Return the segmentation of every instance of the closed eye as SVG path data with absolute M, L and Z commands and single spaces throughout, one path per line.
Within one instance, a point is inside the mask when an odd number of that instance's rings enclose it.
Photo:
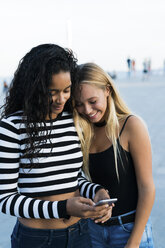
M 78 107 L 82 106 L 82 103 L 79 103 L 77 102 L 76 101 L 75 106 Z
M 65 90 L 64 93 L 70 93 L 71 90 L 69 89 L 67 90 Z
M 95 101 L 90 101 L 90 104 L 95 104 L 97 102 Z

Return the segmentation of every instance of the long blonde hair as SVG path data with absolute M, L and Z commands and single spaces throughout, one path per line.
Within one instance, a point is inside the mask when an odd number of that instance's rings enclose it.
M 75 105 L 74 94 L 75 96 L 77 90 L 81 84 L 88 84 L 93 85 L 104 90 L 108 87 L 110 91 L 110 96 L 107 100 L 107 109 L 105 115 L 106 126 L 105 127 L 106 134 L 108 138 L 112 143 L 114 151 L 115 164 L 118 181 L 119 180 L 119 176 L 117 162 L 117 157 L 119 153 L 117 142 L 117 138 L 119 137 L 119 121 L 124 120 L 127 116 L 131 114 L 131 112 L 120 96 L 114 84 L 112 79 L 104 70 L 94 63 L 87 63 L 79 66 L 76 78 L 76 85 L 74 90 L 73 88 L 73 105 L 74 109 L 73 113 L 75 125 L 80 139 L 83 155 L 83 169 L 86 175 L 90 178 L 89 171 L 88 163 L 89 157 L 89 151 L 94 134 L 93 124 L 88 121 L 85 117 L 80 116 L 77 111 Z

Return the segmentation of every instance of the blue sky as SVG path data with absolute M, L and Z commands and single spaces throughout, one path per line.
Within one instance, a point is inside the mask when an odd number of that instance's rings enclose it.
M 151 66 L 155 69 L 162 67 L 165 56 L 165 0 L 0 0 L 0 30 L 1 35 L 0 42 L 0 76 L 12 76 L 17 66 L 20 59 L 34 46 L 44 43 L 56 43 L 64 47 L 71 47 L 77 55 L 80 64 L 81 63 L 92 61 L 97 63 L 105 69 L 110 71 L 117 70 L 126 70 L 126 58 L 129 56 L 135 59 L 137 69 L 142 69 L 142 63 L 145 58 L 149 58 L 152 62 Z

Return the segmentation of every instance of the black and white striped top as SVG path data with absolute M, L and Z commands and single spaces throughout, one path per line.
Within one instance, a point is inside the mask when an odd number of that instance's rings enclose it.
M 48 196 L 74 192 L 79 188 L 81 196 L 87 197 L 93 199 L 96 191 L 103 187 L 99 185 L 88 182 L 86 178 L 82 176 L 81 169 L 83 159 L 80 144 L 71 114 L 64 112 L 57 118 L 53 122 L 53 127 L 51 131 L 50 138 L 46 140 L 46 142 L 40 145 L 40 151 L 38 152 L 33 160 L 34 167 L 30 169 L 26 167 L 31 161 L 27 158 L 22 158 L 22 156 L 25 152 L 25 144 L 27 141 L 27 136 L 21 110 L 6 118 L 3 118 L 0 123 L 0 211 L 4 213 L 19 217 L 28 218 L 42 218 L 46 219 L 53 218 L 64 218 L 67 216 L 66 209 L 66 200 L 62 201 L 51 201 L 39 200 L 39 197 L 44 196 Z M 43 127 L 39 135 L 39 139 L 42 139 L 45 129 L 50 130 L 50 121 L 46 121 L 46 128 Z

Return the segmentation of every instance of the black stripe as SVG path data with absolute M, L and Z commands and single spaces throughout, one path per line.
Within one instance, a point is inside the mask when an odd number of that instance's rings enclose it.
M 48 210 L 49 216 L 50 218 L 54 218 L 53 211 L 53 202 L 49 202 L 48 205 Z
M 39 215 L 40 218 L 44 219 L 45 217 L 43 213 L 43 205 L 44 201 L 40 201 L 38 205 L 38 209 Z
M 49 135 L 49 139 L 58 138 L 70 136 L 69 137 L 71 136 L 73 137 L 77 136 L 77 132 L 75 131 L 67 131 L 65 132 L 54 134 Z M 35 138 L 35 141 L 39 141 L 44 140 L 42 139 L 46 136 L 43 135 L 41 136 L 39 136 Z M 26 144 L 28 140 L 28 138 L 24 138 L 26 139 L 23 139 L 20 141 L 21 145 L 24 144 Z
M 11 125 L 8 124 L 8 123 L 1 121 L 0 124 L 0 126 L 14 133 L 19 134 L 19 132 L 16 128 Z
M 73 141 L 68 141 L 58 142 L 51 144 L 49 143 L 45 144 L 41 144 L 35 147 L 40 149 L 45 148 L 51 148 L 49 149 L 57 147 L 63 147 L 68 146 L 74 144 L 80 144 L 80 141 L 78 140 L 71 140 Z M 21 152 L 24 153 L 25 151 L 25 149 L 22 149 Z M 26 149 L 27 152 L 29 149 Z
M 73 154 L 74 157 L 74 154 L 81 151 L 82 150 L 78 147 L 76 148 L 74 148 L 69 150 L 58 152 L 53 152 L 49 153 L 51 152 L 47 153 L 42 153 L 42 150 L 41 153 L 38 153 L 34 154 L 34 158 L 38 158 L 51 157 L 64 156 L 68 154 Z M 30 158 L 31 156 L 31 154 L 27 154 L 24 158 Z
M 24 204 L 27 199 L 27 197 L 24 197 L 22 201 L 20 202 L 19 209 L 19 215 L 24 218 L 25 218 L 25 216 L 23 210 Z
M 8 199 L 7 199 L 3 202 L 2 211 L 4 213 L 6 213 L 6 204 Z
M 29 210 L 29 215 L 31 218 L 35 218 L 34 215 L 34 204 L 36 200 L 37 199 L 33 199 L 33 201 L 32 199 L 29 205 L 28 212 Z
M 0 146 L 0 150 L 1 152 L 14 153 L 19 153 L 20 151 L 20 149 L 15 148 L 11 148 L 3 146 Z
M 2 179 L 0 180 L 0 184 L 5 185 L 5 184 L 9 184 L 16 183 L 18 179 L 16 178 L 12 179 Z
M 69 188 L 54 190 L 50 191 L 52 190 L 42 192 L 28 193 L 22 193 L 26 196 L 31 197 L 38 197 L 49 196 L 63 194 L 67 193 L 74 192 L 78 189 L 78 185 L 70 188 Z
M 25 124 L 26 122 L 26 118 L 22 116 L 22 113 L 17 113 L 19 114 L 15 113 L 15 115 L 12 115 L 8 116 L 8 117 L 12 116 L 10 117 L 15 117 L 16 119 L 11 120 L 9 119 L 12 123 L 17 124 Z M 51 122 L 53 123 L 64 120 L 68 120 L 66 119 L 71 120 L 73 120 L 73 116 L 70 114 L 68 115 L 59 117 L 61 118 L 59 119 Z M 18 119 L 18 115 L 19 116 L 23 117 L 20 119 Z M 50 121 L 46 121 L 46 123 L 50 123 Z
M 19 158 L 0 158 L 0 163 L 19 163 Z
M 15 216 L 14 209 L 15 204 L 20 195 L 16 194 L 12 200 L 11 204 L 10 205 L 10 214 L 13 216 Z
M 4 190 L 0 190 L 0 194 L 4 194 L 9 193 L 9 194 L 13 192 L 13 193 L 17 192 L 17 188 L 13 188 L 15 189 L 10 189 L 6 190 L 2 189 Z
M 65 173 L 69 173 L 67 174 L 74 172 L 79 171 L 79 168 L 71 168 L 60 170 L 56 171 L 52 171 L 43 173 L 39 173 L 35 174 L 37 173 L 34 174 L 22 173 L 19 174 L 19 178 L 37 178 L 42 177 L 55 175 L 59 175 Z
M 76 181 L 77 177 L 72 177 L 70 178 L 60 179 L 49 181 L 44 182 L 40 182 L 34 183 L 36 182 L 31 183 L 27 182 L 29 183 L 18 183 L 18 186 L 21 188 L 29 188 L 38 187 L 42 187 L 54 185 L 57 185 L 65 183 L 74 182 Z
M 90 182 L 86 184 L 83 191 L 83 196 L 86 197 L 87 190 L 89 185 L 90 185 Z M 82 183 L 81 187 L 81 189 L 83 185 Z M 85 181 L 84 183 L 86 183 Z
M 72 121 L 71 123 L 63 124 L 46 126 L 45 127 L 43 126 L 39 126 L 38 129 L 39 132 L 43 131 L 46 132 L 44 131 L 57 130 L 58 132 L 58 129 L 64 129 L 70 127 L 74 127 L 74 123 Z M 27 128 L 23 127 L 19 129 L 19 134 L 26 134 L 27 132 L 26 133 L 26 129 Z
M 13 168 L 11 169 L 0 169 L 0 174 L 9 174 L 18 173 L 19 169 L 20 168 Z
M 7 118 L 12 117 L 16 117 L 17 119 L 18 116 L 22 116 L 23 115 L 23 111 L 21 110 L 19 110 L 16 112 L 8 115 Z
M 65 165 L 77 163 L 81 163 L 83 161 L 83 157 L 81 155 L 81 157 L 70 159 L 53 162 L 41 163 L 33 163 L 33 167 L 36 168 L 45 168 L 55 166 Z M 20 166 L 22 168 L 24 168 L 32 165 L 29 163 L 30 164 L 21 163 Z
M 63 200 L 65 201 L 59 201 L 58 204 L 58 213 L 60 218 L 67 218 L 68 216 L 66 209 L 67 200 Z
M 89 199 L 92 199 L 93 193 L 93 187 L 95 186 L 91 186 L 90 188 L 89 195 Z
M 20 144 L 20 141 L 17 139 L 13 138 L 9 136 L 3 135 L 5 134 L 0 134 L 0 140 L 3 140 L 7 142 L 13 143 Z

